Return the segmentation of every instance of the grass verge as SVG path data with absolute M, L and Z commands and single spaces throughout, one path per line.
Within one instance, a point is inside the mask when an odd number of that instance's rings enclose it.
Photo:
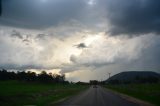
M 160 95 L 160 85 L 159 83 L 157 84 L 136 84 L 120 85 L 106 85 L 105 87 L 118 92 L 134 97 L 138 99 L 140 99 L 156 105 L 159 106 L 160 106 L 160 99 L 159 101 Z
M 31 83 L 15 81 L 0 81 L 0 106 L 21 106 L 30 105 L 43 106 L 47 106 L 54 102 L 66 97 L 76 94 L 81 91 L 87 88 L 87 86 L 81 85 L 69 84 L 65 85 L 61 84 L 49 84 L 35 83 Z

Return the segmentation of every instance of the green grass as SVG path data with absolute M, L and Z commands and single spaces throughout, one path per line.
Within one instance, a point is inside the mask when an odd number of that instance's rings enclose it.
M 83 90 L 86 88 L 87 88 L 87 86 L 81 85 L 70 84 L 66 85 L 60 84 L 51 84 L 33 83 L 22 82 L 14 81 L 0 81 L 0 106 L 19 106 L 28 105 L 45 106 L 49 105 L 52 103 L 63 98 L 74 95 Z
M 120 85 L 107 85 L 106 87 L 110 89 L 114 90 L 118 92 L 123 93 L 136 98 L 149 102 L 158 106 L 160 106 L 160 83 L 156 84 L 136 84 Z

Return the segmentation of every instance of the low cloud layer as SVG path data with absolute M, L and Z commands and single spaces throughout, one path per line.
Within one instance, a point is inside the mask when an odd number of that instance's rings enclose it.
M 111 72 L 114 74 L 121 71 L 136 70 L 145 70 L 158 71 L 160 62 L 158 58 L 160 51 L 160 45 L 159 40 L 160 42 L 160 37 L 156 35 L 152 34 L 143 35 L 130 38 L 125 36 L 111 36 L 107 35 L 107 37 L 105 32 L 101 33 L 95 33 L 95 34 L 87 32 L 77 32 L 72 34 L 74 35 L 69 35 L 64 38 L 59 37 L 40 32 L 33 31 L 28 32 L 28 30 L 14 29 L 14 30 L 6 28 L 1 28 L 4 29 L 0 31 L 0 56 L 1 58 L 0 63 L 0 67 L 12 70 L 38 70 L 53 70 L 58 69 L 60 73 L 66 73 L 69 77 L 69 72 L 73 79 L 76 71 L 76 73 L 80 72 L 81 74 L 93 72 L 93 76 L 87 77 L 89 81 L 89 78 L 94 78 L 100 79 L 100 75 L 98 78 L 96 72 L 104 73 L 107 72 Z M 81 47 L 82 41 L 85 47 Z
M 124 37 L 126 36 L 120 37 L 110 37 L 104 38 L 106 37 L 102 35 L 101 37 L 94 42 L 91 43 L 87 49 L 83 50 L 81 54 L 77 56 L 73 55 L 70 58 L 70 59 L 73 63 L 71 66 L 71 68 L 72 69 L 67 69 L 68 67 L 66 69 L 66 71 L 70 71 L 74 70 L 72 67 L 76 67 L 76 68 L 80 66 L 87 67 L 92 67 L 97 68 L 110 65 L 117 64 L 122 64 L 126 65 L 127 68 L 128 64 L 129 63 L 133 63 L 137 65 L 137 66 L 146 67 L 145 65 L 147 65 L 147 66 L 153 62 L 153 64 L 159 63 L 158 59 L 155 57 L 159 56 L 154 54 L 160 53 L 159 52 L 160 50 L 156 46 L 160 44 L 157 42 L 156 43 L 153 41 L 158 40 L 160 40 L 160 38 L 154 35 L 148 34 L 150 35 L 144 35 L 139 37 L 129 38 Z M 157 48 L 158 50 L 155 51 L 153 50 Z M 148 64 L 143 64 L 146 63 Z
M 73 46 L 74 43 L 79 43 L 78 39 L 82 37 L 77 33 L 77 36 L 70 35 L 70 37 L 67 36 L 65 39 L 60 38 L 56 37 L 57 35 L 54 36 L 44 32 L 43 35 L 39 32 L 27 30 L 16 29 L 12 30 L 12 28 L 9 28 L 1 27 L 0 34 L 0 58 L 1 56 L 0 64 L 0 68 L 13 69 L 39 69 L 51 69 L 58 68 L 62 66 L 65 64 L 70 62 L 69 58 L 71 54 L 75 54 L 79 53 L 80 50 L 74 47 Z

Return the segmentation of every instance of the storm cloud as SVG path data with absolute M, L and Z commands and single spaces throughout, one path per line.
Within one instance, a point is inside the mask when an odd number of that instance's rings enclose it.
M 80 49 L 87 48 L 86 44 L 85 43 L 81 43 L 76 45 L 75 46 Z
M 65 73 L 68 79 L 72 81 L 96 79 L 100 80 L 105 77 L 107 79 L 106 73 L 111 72 L 112 75 L 122 71 L 154 71 L 159 72 L 160 66 L 160 61 L 159 57 L 160 51 L 160 1 L 156 0 L 2 0 L 3 11 L 0 17 L 0 69 L 3 68 L 11 70 L 33 70 L 37 72 L 44 70 L 57 70 L 61 73 Z
M 160 1 L 156 0 L 117 0 L 97 0 L 98 4 L 104 8 L 106 13 L 106 17 L 111 27 L 109 31 L 107 31 L 113 35 L 125 34 L 130 35 L 136 35 L 150 33 L 160 33 L 160 12 L 159 14 L 160 8 Z
M 0 23 L 6 25 L 19 27 L 30 28 L 40 29 L 43 28 L 47 28 L 54 25 L 59 25 L 57 24 L 62 23 L 71 19 L 77 18 L 77 17 L 81 15 L 81 11 L 85 8 L 86 8 L 86 4 L 85 0 L 44 0 L 2 0 L 3 9 L 3 13 L 1 18 L 0 19 Z

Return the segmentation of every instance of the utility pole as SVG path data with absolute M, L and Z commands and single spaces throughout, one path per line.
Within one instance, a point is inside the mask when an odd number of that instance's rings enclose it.
M 108 75 L 110 79 L 110 77 L 111 73 L 109 71 Z

